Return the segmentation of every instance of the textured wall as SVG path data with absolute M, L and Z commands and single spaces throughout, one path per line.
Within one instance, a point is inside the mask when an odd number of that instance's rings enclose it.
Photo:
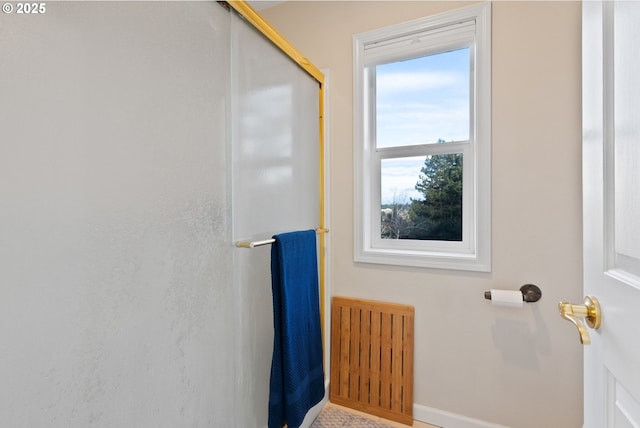
M 235 401 L 232 263 L 226 141 L 229 13 L 215 3 L 143 2 L 49 2 L 44 15 L 0 15 L 0 238 L 0 380 L 0 413 L 3 427 L 196 427 L 233 426 Z
M 493 128 L 492 153 L 493 271 L 487 274 L 355 264 L 353 257 L 352 38 L 353 34 L 459 7 L 466 3 L 417 1 L 402 2 L 287 2 L 263 11 L 263 15 L 317 66 L 331 70 L 330 132 L 331 150 L 332 285 L 335 294 L 416 305 L 415 401 L 418 414 L 429 414 L 429 408 L 517 428 L 582 426 L 582 349 L 576 338 L 575 328 L 558 317 L 556 305 L 559 300 L 581 300 L 582 275 L 581 200 L 581 101 L 580 88 L 581 10 L 579 2 L 493 2 Z M 493 307 L 483 299 L 483 291 L 492 288 L 516 289 L 529 282 L 539 285 L 544 293 L 540 302 L 520 310 Z

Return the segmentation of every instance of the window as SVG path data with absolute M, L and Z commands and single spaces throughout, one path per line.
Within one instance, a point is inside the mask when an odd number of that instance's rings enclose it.
M 451 269 L 490 271 L 490 145 L 491 103 L 490 4 L 486 3 L 360 34 L 354 36 L 354 116 L 356 207 L 355 261 L 363 262 Z

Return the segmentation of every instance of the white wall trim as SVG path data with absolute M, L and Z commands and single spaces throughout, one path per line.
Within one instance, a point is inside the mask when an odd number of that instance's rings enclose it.
M 415 420 L 447 428 L 510 428 L 505 426 L 476 419 L 453 413 L 417 404 L 414 403 L 413 410 Z

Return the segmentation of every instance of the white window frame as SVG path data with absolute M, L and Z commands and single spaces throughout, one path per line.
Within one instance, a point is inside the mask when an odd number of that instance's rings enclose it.
M 355 178 L 355 261 L 359 262 L 472 271 L 491 272 L 491 3 L 482 3 L 424 18 L 354 35 L 354 110 Z M 376 148 L 375 133 L 375 102 L 370 102 L 370 98 L 375 99 L 375 88 L 369 88 L 370 79 L 375 79 L 375 67 L 368 66 L 419 57 L 466 47 L 470 48 L 472 69 L 470 75 L 470 128 L 468 141 L 439 144 L 430 144 L 392 148 Z M 446 241 L 381 239 L 380 234 L 380 167 L 381 159 L 447 153 L 463 153 L 463 241 Z

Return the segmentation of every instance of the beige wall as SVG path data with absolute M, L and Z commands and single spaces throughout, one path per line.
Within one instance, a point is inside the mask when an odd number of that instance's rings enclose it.
M 458 415 L 517 428 L 570 428 L 582 426 L 582 351 L 575 328 L 558 316 L 556 307 L 558 300 L 581 300 L 582 261 L 581 214 L 581 189 L 580 4 L 576 2 L 494 2 L 493 7 L 493 104 L 492 177 L 493 270 L 487 274 L 361 264 L 353 263 L 353 241 L 352 38 L 353 34 L 463 6 L 454 2 L 302 2 L 288 2 L 261 13 L 318 67 L 330 69 L 331 219 L 332 248 L 331 253 L 333 294 L 412 304 L 416 308 L 415 399 L 417 418 L 430 414 L 428 409 L 438 409 Z M 483 291 L 492 288 L 517 289 L 523 283 L 535 283 L 544 291 L 542 301 L 519 310 L 492 307 L 483 297 Z

